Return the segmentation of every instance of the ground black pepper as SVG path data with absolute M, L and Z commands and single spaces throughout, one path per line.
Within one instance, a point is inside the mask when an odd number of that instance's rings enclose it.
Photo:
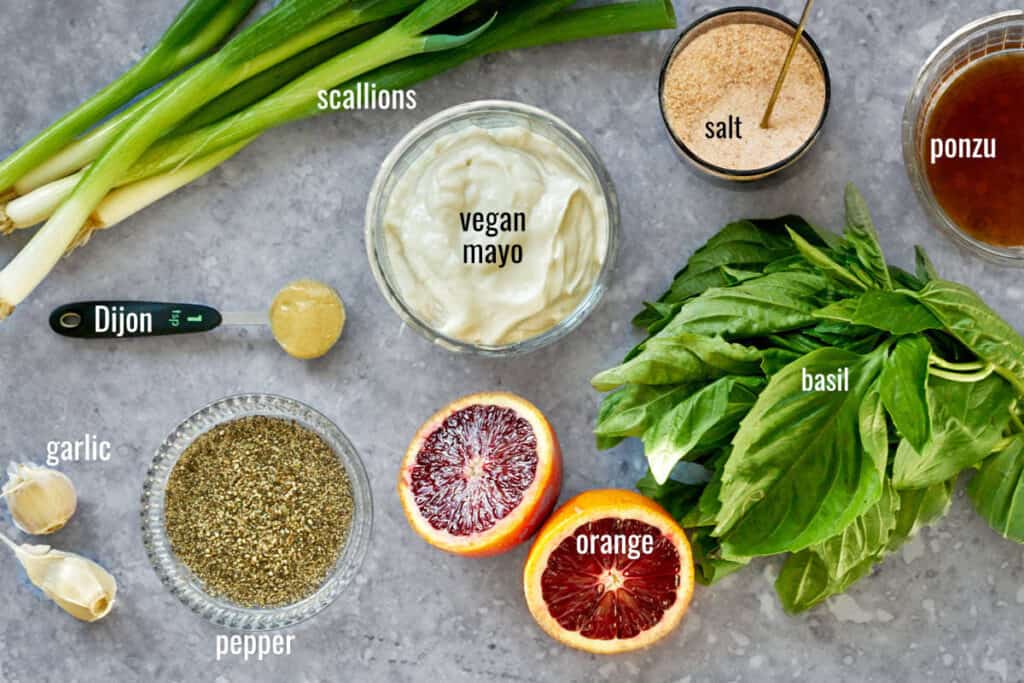
M 293 422 L 277 418 L 259 416 L 242 418 L 219 426 L 200 436 L 188 447 L 171 472 L 167 490 L 165 513 L 168 536 L 174 553 L 212 593 L 247 607 L 270 607 L 292 604 L 312 594 L 321 586 L 335 564 L 347 538 L 352 521 L 353 497 L 348 475 L 330 447 L 316 434 Z

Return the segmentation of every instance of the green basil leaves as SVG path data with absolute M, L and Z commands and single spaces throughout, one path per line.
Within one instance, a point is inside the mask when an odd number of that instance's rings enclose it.
M 649 303 L 633 321 L 648 334 L 620 365 L 595 376 L 593 386 L 607 394 L 594 429 L 600 448 L 610 448 L 626 438 L 642 439 L 650 472 L 637 486 L 691 530 L 698 579 L 709 584 L 745 566 L 754 557 L 788 553 L 776 586 L 783 605 L 792 612 L 807 609 L 850 586 L 925 526 L 944 516 L 951 502 L 954 484 L 965 469 L 978 469 L 967 490 L 978 512 L 1004 537 L 1024 543 L 1024 339 L 968 288 L 942 279 L 923 250 L 917 250 L 914 276 L 886 263 L 870 213 L 861 195 L 851 185 L 846 192 L 846 224 L 842 238 L 814 227 L 797 216 L 730 223 L 697 251 L 657 302 Z M 708 482 L 678 482 L 671 475 L 681 460 L 698 463 L 710 472 Z

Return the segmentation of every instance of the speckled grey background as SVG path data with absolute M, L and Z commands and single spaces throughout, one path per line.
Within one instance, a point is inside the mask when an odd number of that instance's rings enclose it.
M 785 180 L 745 190 L 711 185 L 688 172 L 667 143 L 654 97 L 658 71 L 673 31 L 489 57 L 423 85 L 417 112 L 328 116 L 272 132 L 218 171 L 93 242 L 64 263 L 0 330 L 0 458 L 39 458 L 50 439 L 74 439 L 91 432 L 116 444 L 111 463 L 66 465 L 80 489 L 83 507 L 54 544 L 99 558 L 120 580 L 119 605 L 109 618 L 95 625 L 78 624 L 32 591 L 10 553 L 0 553 L 0 681 L 19 681 L 503 681 L 901 681 L 1023 681 L 1024 552 L 991 533 L 959 494 L 950 515 L 844 596 L 797 619 L 782 614 L 772 590 L 777 564 L 764 561 L 710 589 L 699 588 L 685 625 L 654 650 L 603 659 L 564 649 L 538 630 L 527 612 L 520 587 L 525 548 L 486 561 L 453 558 L 427 547 L 408 529 L 393 489 L 399 459 L 416 426 L 437 407 L 469 391 L 503 387 L 531 398 L 548 414 L 559 433 L 567 461 L 564 496 L 607 485 L 631 486 L 642 470 L 642 456 L 635 443 L 598 455 L 589 434 L 599 399 L 586 380 L 616 360 L 637 338 L 626 323 L 642 299 L 658 294 L 688 254 L 729 218 L 799 211 L 821 224 L 838 225 L 843 183 L 856 180 L 871 202 L 891 261 L 909 266 L 914 243 L 926 244 L 942 273 L 970 284 L 1020 328 L 1024 327 L 1020 272 L 988 265 L 966 254 L 926 224 L 903 171 L 899 133 L 902 107 L 917 68 L 941 39 L 970 19 L 1014 5 L 1010 1 L 903 2 L 818 3 L 811 26 L 833 74 L 833 108 L 824 138 Z M 582 328 L 554 348 L 507 362 L 455 357 L 404 329 L 378 292 L 366 262 L 361 228 L 366 197 L 380 160 L 412 125 L 444 107 L 487 96 L 521 100 L 561 114 L 597 146 L 618 185 L 625 234 L 614 284 L 603 304 Z M 363 453 L 376 498 L 376 529 L 362 576 L 333 607 L 298 628 L 294 655 L 260 664 L 213 661 L 216 629 L 192 614 L 162 588 L 143 553 L 138 522 L 138 495 L 154 449 L 182 418 L 209 401 L 240 391 L 276 392 L 306 401 L 339 423 Z M 90 2 L 0 0 L 0 153 L 10 150 L 137 59 L 170 20 L 180 2 L 113 0 Z M 128 343 L 76 343 L 53 336 L 45 322 L 51 308 L 73 299 L 123 297 L 204 301 L 230 310 L 259 308 L 286 282 L 304 275 L 332 282 L 346 298 L 350 319 L 342 344 L 326 360 L 305 364 L 284 357 L 264 330 Z M 677 4 L 684 25 L 721 3 Z M 0 241 L 4 262 L 27 240 L 21 235 Z M 797 15 L 802 2 L 759 3 Z

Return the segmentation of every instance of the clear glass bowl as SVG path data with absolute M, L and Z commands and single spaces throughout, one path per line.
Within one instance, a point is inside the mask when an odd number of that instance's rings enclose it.
M 1013 10 L 992 15 L 967 24 L 942 43 L 929 57 L 920 71 L 905 108 L 902 126 L 904 161 L 914 190 L 930 221 L 974 253 L 998 263 L 1024 265 L 1024 247 L 1002 247 L 983 242 L 970 235 L 952 220 L 938 202 L 927 179 L 924 138 L 929 118 L 939 97 L 952 82 L 977 61 L 998 53 L 1024 50 L 1024 10 Z
M 365 239 L 371 268 L 381 291 L 391 306 L 406 324 L 428 340 L 448 350 L 492 357 L 516 356 L 545 347 L 561 339 L 579 326 L 598 304 L 609 285 L 618 247 L 620 218 L 617 196 L 611 178 L 596 152 L 586 139 L 561 119 L 538 108 L 511 101 L 483 100 L 455 106 L 428 118 L 404 137 L 384 161 L 372 187 L 366 213 Z M 521 126 L 556 143 L 591 174 L 605 201 L 608 219 L 607 251 L 602 269 L 589 292 L 571 313 L 554 327 L 529 339 L 501 346 L 478 345 L 444 335 L 424 320 L 404 301 L 392 275 L 387 249 L 383 218 L 396 185 L 410 166 L 437 139 L 469 126 L 476 126 L 487 129 Z
M 341 430 L 327 418 L 312 408 L 295 400 L 267 394 L 243 394 L 222 399 L 198 411 L 176 428 L 159 448 L 147 476 L 142 493 L 142 530 L 145 549 L 157 575 L 172 594 L 199 615 L 218 625 L 242 630 L 257 631 L 283 628 L 313 617 L 332 603 L 360 569 L 372 531 L 372 498 L 366 471 L 356 450 Z M 317 592 L 295 604 L 273 608 L 246 608 L 207 593 L 202 584 L 174 554 L 167 536 L 164 517 L 166 490 L 171 471 L 189 445 L 198 437 L 216 426 L 247 416 L 269 416 L 293 421 L 317 434 L 332 448 L 348 474 L 354 499 L 354 512 L 349 536 L 333 570 Z
M 658 91 L 660 108 L 665 128 L 679 155 L 695 169 L 712 178 L 733 182 L 752 182 L 770 177 L 788 168 L 801 159 L 819 138 L 830 109 L 831 95 L 831 85 L 830 74 L 823 54 L 806 30 L 801 37 L 801 42 L 814 56 L 822 72 L 825 86 L 825 101 L 821 116 L 811 136 L 793 153 L 773 165 L 758 169 L 743 170 L 729 169 L 707 162 L 690 149 L 676 134 L 671 127 L 665 108 L 664 93 L 669 69 L 678 54 L 699 36 L 714 28 L 740 23 L 762 24 L 778 29 L 791 36 L 796 32 L 797 24 L 783 15 L 767 9 L 742 6 L 724 8 L 705 15 L 685 28 L 670 50 L 663 64 L 659 81 Z

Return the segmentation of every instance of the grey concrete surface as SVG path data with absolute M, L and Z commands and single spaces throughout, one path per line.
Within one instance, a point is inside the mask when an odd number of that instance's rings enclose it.
M 627 322 L 641 300 L 658 294 L 690 252 L 730 218 L 800 212 L 823 225 L 839 225 L 843 183 L 856 181 L 870 200 L 891 262 L 911 265 L 913 244 L 925 244 L 942 273 L 973 286 L 1018 328 L 1024 328 L 1020 272 L 989 265 L 962 251 L 926 223 L 903 171 L 899 130 L 902 108 L 917 69 L 938 42 L 968 20 L 1014 5 L 1009 0 L 905 2 L 818 3 L 809 29 L 826 53 L 833 77 L 833 108 L 824 136 L 810 155 L 783 180 L 743 190 L 712 185 L 686 171 L 665 138 L 655 97 L 658 71 L 673 31 L 487 57 L 421 86 L 417 111 L 328 116 L 273 131 L 213 174 L 93 241 L 61 266 L 0 330 L 0 458 L 40 459 L 48 442 L 94 434 L 115 444 L 111 462 L 64 465 L 80 488 L 82 508 L 53 544 L 100 559 L 120 581 L 119 605 L 109 618 L 93 626 L 75 622 L 30 589 L 10 553 L 0 553 L 0 681 L 416 681 L 677 682 L 774 681 L 1007 683 L 1024 680 L 1020 641 L 1024 623 L 1024 552 L 991 532 L 958 493 L 951 514 L 839 599 L 795 619 L 783 614 L 772 590 L 776 562 L 760 562 L 712 589 L 699 588 L 685 624 L 657 648 L 606 659 L 569 651 L 536 628 L 522 598 L 521 574 L 526 548 L 486 561 L 452 558 L 428 547 L 408 529 L 393 488 L 399 459 L 415 429 L 435 408 L 464 393 L 501 387 L 530 397 L 551 417 L 567 457 L 563 498 L 593 487 L 631 486 L 643 469 L 640 445 L 631 442 L 603 455 L 595 451 L 590 432 L 599 399 L 586 380 L 619 358 L 637 339 Z M 552 348 L 512 361 L 454 357 L 403 328 L 376 288 L 366 261 L 361 227 L 367 194 L 380 161 L 405 132 L 424 117 L 451 105 L 484 97 L 510 98 L 547 108 L 579 128 L 603 155 L 621 195 L 624 237 L 614 283 L 605 301 L 580 330 Z M 241 391 L 275 392 L 308 402 L 336 421 L 360 449 L 371 477 L 376 506 L 376 532 L 361 576 L 329 610 L 291 631 L 297 636 L 293 655 L 259 663 L 214 660 L 217 630 L 179 604 L 157 581 L 140 544 L 138 497 L 153 451 L 181 419 L 212 400 Z M 168 23 L 180 2 L 0 0 L 0 153 L 8 151 L 124 69 Z M 76 343 L 53 336 L 46 323 L 49 310 L 70 300 L 110 297 L 202 301 L 231 310 L 261 308 L 286 281 L 306 276 L 326 279 L 343 293 L 350 317 L 343 341 L 326 360 L 303 364 L 282 355 L 266 331 L 223 331 L 211 335 L 130 343 Z M 677 3 L 681 23 L 687 23 L 722 3 Z M 0 260 L 6 261 L 27 240 L 26 234 L 0 240 Z M 802 2 L 759 3 L 796 16 Z

